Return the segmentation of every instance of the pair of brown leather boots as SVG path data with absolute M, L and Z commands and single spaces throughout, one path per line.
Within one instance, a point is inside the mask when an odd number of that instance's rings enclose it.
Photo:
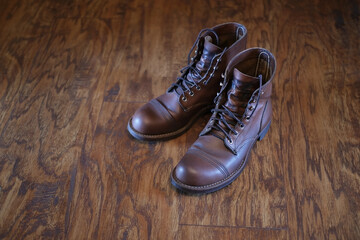
M 225 23 L 209 29 L 205 29 L 200 32 L 188 56 L 188 65 L 181 70 L 181 75 L 163 95 L 151 100 L 135 112 L 128 122 L 128 131 L 135 138 L 141 140 L 164 140 L 176 137 L 189 129 L 196 119 L 204 113 L 211 110 L 212 116 L 196 141 L 174 169 L 171 175 L 171 181 L 174 186 L 182 191 L 194 193 L 209 193 L 225 187 L 237 178 L 243 169 L 248 159 L 250 151 L 256 140 L 261 140 L 267 132 L 271 123 L 272 111 L 271 97 L 272 85 L 276 64 L 274 56 L 267 50 L 262 48 L 254 48 L 246 49 L 247 31 L 243 25 L 236 23 Z

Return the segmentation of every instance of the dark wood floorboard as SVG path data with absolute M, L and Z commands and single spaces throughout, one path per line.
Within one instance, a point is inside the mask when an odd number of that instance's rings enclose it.
M 217 1 L 113 0 L 99 1 L 67 0 L 63 1 L 43 0 L 0 0 L 0 239 L 360 239 L 360 2 L 355 0 L 331 1 Z M 273 83 L 273 121 L 268 135 L 252 149 L 251 159 L 238 179 L 229 186 L 213 194 L 201 195 L 180 194 L 169 182 L 170 172 L 197 137 L 209 115 L 203 117 L 185 134 L 170 141 L 154 143 L 139 142 L 130 137 L 126 130 L 127 120 L 139 106 L 164 92 L 176 78 L 199 31 L 226 21 L 235 21 L 244 24 L 248 30 L 248 47 L 260 46 L 269 49 L 277 58 L 277 73 Z

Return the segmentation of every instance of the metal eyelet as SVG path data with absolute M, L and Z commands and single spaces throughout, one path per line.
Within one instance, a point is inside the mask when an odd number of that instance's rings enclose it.
M 210 78 L 214 76 L 214 74 L 212 72 L 210 75 Z
M 238 136 L 239 132 L 235 131 L 234 135 L 237 136 Z
M 228 140 L 230 139 L 227 139 L 228 142 L 231 146 L 233 144 L 233 140 L 232 139 Z
M 252 103 L 256 103 L 256 99 L 253 99 Z
M 219 68 L 216 66 L 214 66 L 213 69 L 216 70 Z
M 221 58 L 219 58 L 218 57 L 217 62 L 221 62 Z
M 195 54 L 199 53 L 198 52 L 198 50 L 195 50 Z
M 221 92 L 217 92 L 217 97 L 220 93 Z
M 191 57 L 191 61 L 194 61 L 194 57 Z
M 185 102 L 188 100 L 186 99 L 188 98 L 184 97 L 181 99 Z
M 223 82 L 220 82 L 220 86 L 223 86 Z
M 250 106 L 249 109 L 251 112 L 253 110 L 253 106 Z
M 244 129 L 245 125 L 243 124 L 241 124 L 240 127 L 240 129 Z
M 189 93 L 190 96 L 194 96 L 194 93 L 192 92 Z
M 250 116 L 246 116 L 245 119 L 247 122 L 250 120 Z
M 221 78 L 225 78 L 225 76 L 223 72 L 221 75 Z
M 202 89 L 201 88 L 200 86 L 196 86 L 196 88 L 198 91 Z

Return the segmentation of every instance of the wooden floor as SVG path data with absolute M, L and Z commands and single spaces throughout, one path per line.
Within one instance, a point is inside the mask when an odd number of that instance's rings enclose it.
M 270 1 L 262 0 L 237 1 L 159 0 L 143 1 L 109 0 L 103 1 L 65 0 L 0 0 L 0 239 L 267 239 L 360 239 L 360 2 L 355 0 L 333 1 Z M 175 190 L 169 182 L 170 172 L 197 137 L 209 116 L 204 116 L 185 134 L 171 141 L 156 143 L 145 143 L 134 140 L 126 131 L 127 120 L 139 106 L 164 92 L 176 78 L 199 31 L 227 21 L 234 21 L 244 24 L 248 30 L 248 47 L 260 46 L 271 50 L 277 59 L 277 73 L 273 83 L 273 121 L 268 135 L 253 148 L 250 161 L 239 178 L 226 188 L 208 195 L 185 195 Z

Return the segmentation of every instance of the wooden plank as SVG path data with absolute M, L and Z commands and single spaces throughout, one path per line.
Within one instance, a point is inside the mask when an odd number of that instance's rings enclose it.
M 181 225 L 181 229 L 179 233 L 176 237 L 176 239 L 190 239 L 188 240 L 205 239 L 240 239 L 248 240 L 255 239 L 265 239 L 269 240 L 274 239 L 278 240 L 287 239 L 287 231 L 278 229 L 277 230 L 273 229 L 255 228 L 247 227 L 249 228 L 241 228 L 222 226 L 213 226 Z
M 343 6 L 342 3 L 331 2 L 324 5 L 318 5 L 314 8 L 310 8 L 305 4 L 291 4 L 283 9 L 281 30 L 285 35 L 279 34 L 278 62 L 279 75 L 275 92 L 275 115 L 279 116 L 280 153 L 279 157 L 284 166 L 286 193 L 288 200 L 288 216 L 290 236 L 300 239 L 357 239 L 360 235 L 358 223 L 360 218 L 359 207 L 360 202 L 359 193 L 360 185 L 359 170 L 355 163 L 359 161 L 359 120 L 358 101 L 349 96 L 355 96 L 353 90 L 358 84 L 359 70 L 354 66 L 359 65 L 359 58 L 354 56 L 359 54 L 358 42 L 355 38 L 355 34 L 359 29 L 354 28 L 352 18 L 345 13 L 351 12 L 351 5 Z M 298 18 L 298 24 L 293 20 Z
M 17 60 L 20 69 L 28 69 L 24 75 L 14 75 L 20 79 L 13 83 L 10 78 L 18 71 L 2 71 L 8 83 L 10 91 L 5 91 L 2 100 L 2 107 L 7 114 L 2 119 L 2 128 L 0 140 L 1 164 L 1 189 L 0 202 L 2 207 L 0 213 L 1 237 L 7 236 L 14 238 L 34 238 L 35 236 L 54 237 L 66 236 L 68 217 L 68 209 L 71 205 L 75 187 L 74 182 L 76 178 L 76 165 L 80 161 L 85 150 L 84 140 L 88 138 L 92 139 L 102 102 L 98 100 L 103 98 L 105 82 L 99 81 L 106 68 L 107 52 L 107 46 L 101 42 L 101 38 L 106 38 L 104 25 L 99 21 L 88 19 L 73 19 L 69 20 L 59 19 L 52 26 L 52 35 L 47 40 L 46 48 L 42 48 L 34 55 L 30 55 L 23 64 Z M 12 100 L 10 104 L 4 104 L 8 98 Z M 94 28 L 81 28 L 89 24 Z M 95 28 L 99 31 L 99 37 L 96 37 Z M 15 65 L 13 60 L 8 62 L 10 66 Z M 13 52 L 8 51 L 8 56 L 14 56 Z M 65 30 L 71 26 L 72 31 Z

